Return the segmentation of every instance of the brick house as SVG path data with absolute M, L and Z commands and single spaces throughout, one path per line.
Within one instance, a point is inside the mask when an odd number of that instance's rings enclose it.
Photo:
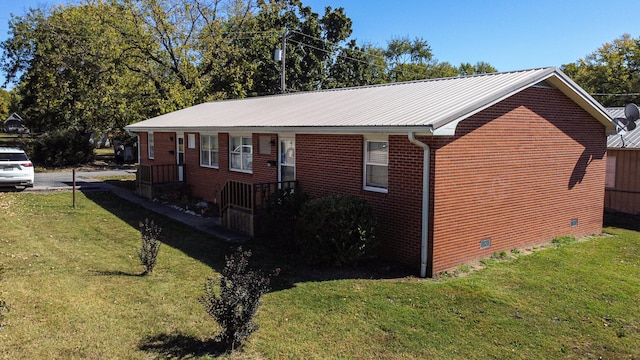
M 629 132 L 620 128 L 618 133 L 609 136 L 607 140 L 607 156 L 605 190 L 605 210 L 637 215 L 640 214 L 640 127 L 637 127 Z M 626 118 L 624 106 L 623 107 L 607 108 L 612 118 Z M 636 124 L 640 123 L 639 119 Z
M 362 197 L 372 205 L 379 221 L 383 245 L 380 253 L 386 257 L 415 266 L 422 276 L 431 276 L 469 261 L 489 256 L 495 252 L 545 243 L 560 235 L 584 236 L 601 233 L 604 195 L 606 136 L 616 130 L 607 111 L 561 71 L 554 67 L 520 71 L 233 100 L 205 103 L 126 126 L 139 136 L 140 177 L 148 178 L 170 164 L 182 163 L 173 177 L 186 183 L 194 195 L 210 201 L 225 202 L 231 189 L 251 187 L 254 200 L 248 205 L 241 202 L 250 196 L 240 196 L 236 208 L 247 210 L 257 205 L 256 194 L 267 191 L 263 184 L 282 186 L 294 180 L 299 188 L 315 197 L 347 193 Z

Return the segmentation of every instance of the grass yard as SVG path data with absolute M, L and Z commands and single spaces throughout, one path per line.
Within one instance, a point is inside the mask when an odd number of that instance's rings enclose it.
M 578 242 L 562 241 L 559 246 L 503 262 L 491 262 L 488 268 L 460 277 L 425 280 L 413 278 L 320 280 L 303 274 L 310 273 L 279 263 L 284 260 L 255 247 L 253 258 L 266 268 L 278 266 L 284 268 L 273 291 L 264 296 L 258 319 L 261 328 L 251 336 L 243 352 L 220 357 L 232 359 L 421 359 L 432 358 L 465 359 L 505 358 L 514 359 L 584 358 L 632 359 L 640 356 L 640 232 L 607 227 L 607 236 Z M 4 225 L 0 240 L 0 297 L 8 306 L 0 336 L 0 359 L 87 359 L 214 358 L 207 353 L 217 328 L 197 300 L 207 277 L 217 276 L 225 258 L 235 247 L 166 220 L 105 193 L 89 193 L 78 197 L 76 210 L 71 208 L 71 194 L 0 193 L 0 218 Z M 137 259 L 140 238 L 137 223 L 148 216 L 162 227 L 165 238 L 153 275 L 145 277 L 138 276 L 143 270 Z

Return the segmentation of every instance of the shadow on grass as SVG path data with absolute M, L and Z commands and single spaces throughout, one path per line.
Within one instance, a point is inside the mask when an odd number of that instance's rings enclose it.
M 337 268 L 308 266 L 300 262 L 299 257 L 282 251 L 270 250 L 265 239 L 259 239 L 246 242 L 240 245 L 245 249 L 251 250 L 253 254 L 251 261 L 252 266 L 268 274 L 278 267 L 280 271 L 280 275 L 272 279 L 272 292 L 290 288 L 301 282 L 310 282 L 350 279 L 393 279 L 411 277 L 415 275 L 415 271 L 402 264 L 379 260 L 364 261 L 357 267 L 344 266 Z M 153 219 L 157 225 L 162 228 L 162 242 L 167 245 L 180 250 L 192 258 L 200 261 L 220 273 L 226 262 L 225 257 L 236 251 L 240 244 L 225 242 L 221 240 L 140 206 L 122 199 L 108 192 L 93 192 L 89 191 L 84 193 L 87 198 L 135 228 L 139 228 L 139 223 L 146 218 Z
M 192 258 L 202 262 L 216 271 L 220 272 L 225 263 L 224 256 L 230 253 L 236 245 L 226 243 L 212 236 L 199 231 L 140 206 L 120 198 L 110 192 L 94 191 L 89 191 L 84 193 L 87 198 L 114 215 L 135 229 L 139 229 L 140 222 L 146 219 L 153 220 L 162 229 L 161 240 L 163 244 L 180 250 Z
M 139 273 L 131 273 L 120 271 L 108 271 L 94 270 L 89 271 L 94 275 L 97 276 L 123 276 L 138 277 L 142 277 L 146 275 L 143 272 Z
M 634 215 L 622 213 L 605 211 L 604 216 L 604 227 L 614 227 L 637 231 L 640 231 L 640 215 Z
M 140 343 L 138 347 L 142 351 L 155 353 L 163 357 L 172 358 L 185 358 L 198 357 L 208 355 L 217 356 L 225 353 L 224 346 L 219 342 L 215 340 L 202 340 L 192 336 L 178 333 L 173 334 L 160 334 L 144 338 Z

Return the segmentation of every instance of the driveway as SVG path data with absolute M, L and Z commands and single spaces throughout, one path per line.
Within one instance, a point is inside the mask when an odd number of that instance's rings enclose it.
M 35 173 L 34 182 L 34 187 L 26 189 L 26 191 L 41 191 L 52 190 L 71 189 L 73 185 L 73 171 L 64 171 L 60 172 Z M 103 170 L 81 171 L 76 171 L 76 187 L 86 187 L 84 188 L 95 186 L 96 178 L 111 176 L 118 176 L 135 174 L 135 169 L 115 169 L 113 170 Z

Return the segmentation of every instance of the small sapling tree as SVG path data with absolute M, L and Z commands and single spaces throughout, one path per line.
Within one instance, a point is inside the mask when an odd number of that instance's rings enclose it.
M 226 263 L 216 287 L 216 279 L 209 278 L 204 286 L 204 294 L 199 300 L 209 315 L 214 318 L 222 330 L 217 339 L 227 351 L 240 348 L 245 340 L 258 329 L 258 325 L 254 320 L 262 295 L 269 291 L 271 276 L 277 276 L 279 269 L 275 270 L 270 277 L 259 271 L 250 270 L 249 266 L 250 250 L 244 251 L 239 247 L 235 254 L 225 257 Z
M 141 264 L 145 269 L 142 275 L 146 275 L 151 273 L 155 267 L 160 245 L 160 239 L 161 229 L 159 226 L 155 225 L 153 220 L 145 219 L 145 221 L 140 223 L 141 233 L 141 248 L 138 253 Z

